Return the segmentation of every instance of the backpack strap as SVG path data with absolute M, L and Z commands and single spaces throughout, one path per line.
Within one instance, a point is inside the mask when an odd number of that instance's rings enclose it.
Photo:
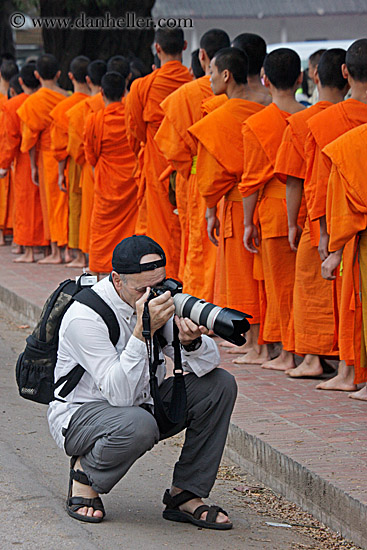
M 89 307 L 101 316 L 108 328 L 110 340 L 115 347 L 120 337 L 120 328 L 115 313 L 107 303 L 91 288 L 84 288 L 73 296 L 73 300 L 77 301 Z M 56 389 L 65 382 L 66 382 L 64 386 L 60 391 L 58 396 L 65 398 L 70 392 L 74 390 L 84 374 L 85 370 L 82 366 L 78 364 L 67 374 L 58 380 L 54 387 Z
M 115 313 L 107 303 L 91 288 L 84 288 L 73 296 L 73 300 L 77 301 L 89 307 L 101 316 L 108 328 L 110 340 L 115 347 L 120 337 L 120 328 Z

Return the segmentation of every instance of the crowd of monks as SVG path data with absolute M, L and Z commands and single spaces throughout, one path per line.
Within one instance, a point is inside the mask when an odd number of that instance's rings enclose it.
M 47 251 L 39 264 L 62 263 L 103 275 L 110 271 L 113 247 L 130 234 L 146 234 L 159 242 L 167 254 L 167 276 L 182 280 L 184 292 L 252 315 L 246 345 L 228 349 L 237 364 L 258 364 L 296 378 L 317 378 L 334 369 L 326 360 L 339 360 L 336 375 L 318 384 L 319 389 L 353 392 L 349 396 L 367 401 L 367 333 L 367 193 L 364 178 L 365 156 L 362 149 L 367 143 L 367 39 L 356 40 L 347 51 L 335 47 L 310 57 L 309 74 L 315 84 L 314 103 L 307 107 L 295 97 L 302 82 L 301 60 L 295 51 L 283 47 L 266 54 L 266 43 L 260 36 L 245 32 L 231 41 L 225 30 L 213 29 L 201 36 L 199 51 L 194 52 L 190 71 L 182 63 L 182 52 L 187 46 L 182 29 L 158 29 L 155 38 L 156 57 L 152 72 L 146 74 L 119 55 L 106 62 L 79 56 L 72 61 L 68 75 L 73 87 L 73 94 L 58 87 L 59 67 L 53 55 L 45 54 L 18 70 L 13 60 L 3 59 L 0 71 L 0 246 L 9 232 L 22 252 L 14 261 L 33 262 L 41 246 Z

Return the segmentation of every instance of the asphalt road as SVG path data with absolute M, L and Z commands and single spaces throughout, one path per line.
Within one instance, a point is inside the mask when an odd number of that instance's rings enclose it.
M 108 516 L 102 524 L 92 525 L 76 521 L 68 517 L 64 509 L 68 480 L 68 459 L 56 445 L 49 434 L 46 418 L 47 407 L 18 398 L 14 375 L 14 367 L 18 353 L 22 350 L 29 329 L 19 328 L 20 324 L 8 318 L 3 310 L 0 314 L 0 352 L 1 364 L 0 393 L 1 397 L 0 416 L 1 441 L 0 446 L 0 549 L 7 550 L 17 548 L 34 550 L 48 549 L 109 550 L 115 549 L 134 550 L 143 549 L 159 550 L 168 547 L 179 549 L 207 547 L 213 550 L 242 550 L 253 549 L 264 550 L 313 549 L 321 547 L 308 536 L 289 528 L 268 526 L 266 522 L 275 520 L 255 512 L 239 492 L 234 491 L 235 481 L 218 480 L 211 496 L 211 501 L 217 503 L 229 512 L 234 525 L 232 531 L 222 532 L 199 529 L 192 525 L 176 523 L 163 520 L 161 499 L 165 489 L 170 486 L 170 478 L 174 463 L 180 451 L 180 440 L 176 438 L 158 445 L 138 461 L 126 476 L 109 495 L 102 496 Z

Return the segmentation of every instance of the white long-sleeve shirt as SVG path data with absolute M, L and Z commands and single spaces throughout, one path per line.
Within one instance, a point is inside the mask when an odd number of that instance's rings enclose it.
M 153 404 L 150 393 L 148 356 L 145 343 L 132 335 L 136 322 L 136 311 L 120 298 L 111 281 L 107 277 L 92 287 L 99 295 L 115 312 L 120 328 L 120 337 L 115 348 L 110 340 L 107 326 L 100 315 L 84 304 L 74 302 L 65 314 L 60 327 L 57 363 L 55 369 L 55 381 L 70 372 L 75 365 L 80 364 L 86 371 L 75 389 L 65 397 L 64 402 L 55 400 L 51 402 L 48 411 L 48 420 L 51 433 L 60 448 L 65 444 L 61 429 L 67 427 L 71 417 L 81 404 L 92 401 L 105 400 L 114 406 L 137 406 L 143 403 Z M 182 363 L 185 371 L 193 372 L 200 377 L 209 372 L 219 365 L 220 359 L 218 349 L 213 339 L 203 335 L 202 344 L 198 350 L 191 352 L 182 351 Z M 172 345 L 173 335 L 173 327 L 171 319 L 162 330 L 168 344 L 164 349 L 164 354 L 173 359 L 174 353 Z M 163 362 L 157 369 L 158 385 L 162 383 L 166 373 L 166 366 Z M 62 386 L 54 393 L 57 398 Z

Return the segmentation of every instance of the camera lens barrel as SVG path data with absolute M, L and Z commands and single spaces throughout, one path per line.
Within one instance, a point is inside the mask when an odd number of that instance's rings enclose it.
M 247 341 L 242 335 L 251 327 L 247 320 L 248 315 L 233 309 L 220 307 L 187 294 L 180 293 L 173 296 L 176 312 L 179 317 L 185 317 L 190 319 L 197 324 L 204 326 L 219 336 L 237 345 L 241 345 Z

